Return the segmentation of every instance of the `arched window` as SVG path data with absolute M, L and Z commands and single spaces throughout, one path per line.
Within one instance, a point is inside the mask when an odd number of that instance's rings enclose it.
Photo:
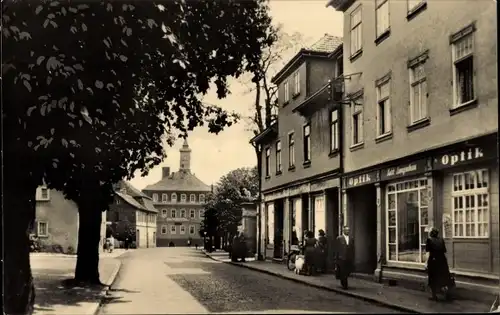
M 171 201 L 173 202 L 177 202 L 177 194 L 176 193 L 172 193 L 171 196 Z

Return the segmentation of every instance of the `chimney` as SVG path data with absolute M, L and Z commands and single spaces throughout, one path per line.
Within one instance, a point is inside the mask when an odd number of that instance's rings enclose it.
M 167 177 L 170 176 L 170 167 L 163 167 L 162 170 L 162 179 Z

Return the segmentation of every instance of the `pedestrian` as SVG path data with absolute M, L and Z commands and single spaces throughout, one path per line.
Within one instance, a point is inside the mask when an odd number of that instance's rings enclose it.
M 348 226 L 343 226 L 343 234 L 336 239 L 336 255 L 335 259 L 336 269 L 336 276 L 340 281 L 343 289 L 348 290 L 348 278 L 353 270 L 354 264 L 354 245 L 355 243 L 353 238 L 349 236 L 350 230 Z
M 428 252 L 428 258 L 426 262 L 426 267 L 428 275 L 428 284 L 432 293 L 431 300 L 437 301 L 437 293 L 444 287 L 446 298 L 448 298 L 448 292 L 451 277 L 447 260 L 445 253 L 446 253 L 446 247 L 443 239 L 439 236 L 439 232 L 436 228 L 432 228 L 429 234 L 429 237 L 426 242 L 426 252 Z
M 246 240 L 243 232 L 241 232 L 239 237 L 240 255 L 241 261 L 244 262 L 246 261 L 247 249 Z
M 197 251 L 198 248 L 198 243 L 195 243 L 195 247 Z
M 327 245 L 327 240 L 326 233 L 321 228 L 318 232 L 319 235 L 318 240 L 318 252 L 319 250 L 318 265 L 319 269 L 321 269 L 321 272 L 326 273 L 327 267 L 327 254 L 328 250 Z
M 317 256 L 316 245 L 317 241 L 312 231 L 308 231 L 306 237 L 304 248 L 304 253 L 305 263 L 308 275 L 313 275 L 317 266 L 316 265 L 317 258 L 315 257 Z
M 192 246 L 191 245 L 191 239 L 188 239 L 187 242 L 188 247 Z
M 125 244 L 125 249 L 128 250 L 130 245 L 129 241 L 130 243 L 130 241 L 128 237 L 129 236 L 125 237 L 124 246 Z

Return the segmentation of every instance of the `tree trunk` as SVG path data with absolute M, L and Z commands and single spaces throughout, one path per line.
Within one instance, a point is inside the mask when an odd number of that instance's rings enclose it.
M 103 284 L 100 282 L 99 269 L 99 244 L 101 236 L 101 228 L 102 214 L 100 210 L 95 208 L 92 202 L 78 202 L 79 214 L 78 249 L 77 250 L 77 262 L 75 272 L 75 279 L 76 283 L 95 285 L 98 284 Z
M 32 274 L 30 264 L 30 252 L 29 235 L 32 223 L 35 217 L 35 202 L 36 184 L 33 185 L 34 178 L 27 176 L 25 181 L 21 179 L 23 170 L 15 167 L 14 170 L 9 166 L 4 174 L 4 181 L 9 184 L 4 185 L 3 203 L 4 201 L 3 219 L 4 239 L 9 241 L 4 241 L 4 306 L 5 314 L 32 314 L 33 312 L 35 297 L 35 292 Z

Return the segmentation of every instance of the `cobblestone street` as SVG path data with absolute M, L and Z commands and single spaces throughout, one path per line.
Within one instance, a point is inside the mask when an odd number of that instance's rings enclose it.
M 396 313 L 396 311 L 356 299 L 282 279 L 270 275 L 211 260 L 198 250 L 183 248 L 156 248 L 135 251 L 122 256 L 122 268 L 111 290 L 111 294 L 101 308 L 100 314 L 128 314 L 173 313 L 261 313 L 316 313 L 320 312 L 335 313 L 367 312 L 374 313 Z

